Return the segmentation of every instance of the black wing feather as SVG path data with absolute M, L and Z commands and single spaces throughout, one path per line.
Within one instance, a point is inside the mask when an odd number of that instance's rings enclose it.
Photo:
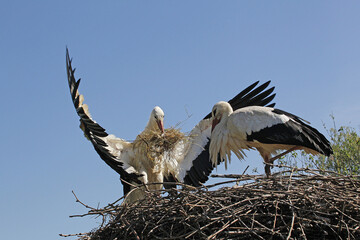
M 264 90 L 268 87 L 271 82 L 270 80 L 263 84 L 256 88 L 255 88 L 259 82 L 259 81 L 256 82 L 252 84 L 235 96 L 235 97 L 228 101 L 228 102 L 232 107 L 234 111 L 240 108 L 246 107 L 249 106 L 266 106 L 270 107 L 270 106 L 266 104 L 270 103 L 273 100 L 276 94 L 269 95 L 274 91 L 275 87 L 273 87 L 269 89 L 264 92 L 261 92 Z M 211 113 L 210 113 L 203 118 L 207 119 L 211 117 Z M 273 103 L 272 106 L 275 106 L 275 103 Z
M 259 80 L 246 88 L 229 101 L 234 111 L 241 108 L 249 106 L 261 106 L 274 107 L 275 103 L 268 104 L 274 99 L 276 94 L 272 94 L 274 90 L 274 87 L 264 91 L 269 85 L 271 81 L 268 81 L 256 88 L 255 88 L 259 82 Z M 184 178 L 184 183 L 195 186 L 200 186 L 208 180 L 208 177 L 214 168 L 215 167 L 212 163 L 210 159 L 209 153 L 210 139 L 207 140 L 209 141 L 205 144 L 204 149 L 192 162 L 192 167 L 187 172 Z M 203 118 L 207 119 L 211 117 L 211 112 Z M 222 161 L 217 161 L 218 166 Z M 220 157 L 217 158 L 220 159 Z
M 265 128 L 260 131 L 251 134 L 246 137 L 250 141 L 256 140 L 263 143 L 276 144 L 285 144 L 301 146 L 307 147 L 327 156 L 333 153 L 330 143 L 323 134 L 322 134 L 316 129 L 305 123 L 303 119 L 295 115 L 279 109 L 273 109 L 272 112 L 281 115 L 285 115 L 293 121 L 289 121 L 282 124 L 277 124 L 270 127 Z
M 91 142 L 93 144 L 94 148 L 99 155 L 105 162 L 108 165 L 119 174 L 120 174 L 121 178 L 128 182 L 132 182 L 141 183 L 138 179 L 141 175 L 126 172 L 123 168 L 123 163 L 117 160 L 116 156 L 112 155 L 106 147 L 109 146 L 99 137 L 105 137 L 109 135 L 106 133 L 105 129 L 95 122 L 88 116 L 80 102 L 80 95 L 78 89 L 81 80 L 76 80 L 74 75 L 75 71 L 72 67 L 72 59 L 70 59 L 68 49 L 66 49 L 66 65 L 68 81 L 71 97 L 75 108 L 77 113 L 80 118 L 81 125 L 83 126 L 83 130 L 85 134 Z M 124 186 L 124 192 L 127 193 L 128 186 Z M 124 181 L 123 184 L 127 184 Z

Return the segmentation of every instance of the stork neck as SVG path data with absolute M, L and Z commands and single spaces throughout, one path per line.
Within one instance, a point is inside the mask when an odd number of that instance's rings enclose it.
M 233 110 L 230 104 L 229 103 L 229 108 L 227 109 L 226 110 L 223 115 L 223 117 L 226 117 L 226 120 L 233 112 Z
M 158 125 L 157 125 L 156 121 L 152 120 L 154 119 L 149 119 L 149 120 L 145 128 L 145 131 L 158 131 L 159 129 Z
M 226 125 L 228 120 L 229 115 L 227 114 L 223 114 L 223 115 L 220 120 L 220 122 L 216 125 L 219 125 L 219 128 L 222 128 L 222 126 Z
M 232 108 L 228 108 L 230 109 L 226 109 L 223 113 L 221 117 L 220 123 L 224 123 L 227 122 L 228 118 L 233 112 Z

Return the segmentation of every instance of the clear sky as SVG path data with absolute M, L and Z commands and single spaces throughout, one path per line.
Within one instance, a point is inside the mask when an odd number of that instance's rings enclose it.
M 97 226 L 101 219 L 87 218 L 70 219 L 69 215 L 85 213 L 86 209 L 76 203 L 71 191 L 75 192 L 82 201 L 93 206 L 103 206 L 122 196 L 122 187 L 117 174 L 100 159 L 79 128 L 79 122 L 70 98 L 65 69 L 65 47 L 69 48 L 77 78 L 82 77 L 80 89 L 94 119 L 111 133 L 131 141 L 143 130 L 153 107 L 158 104 L 165 112 L 165 128 L 181 123 L 182 130 L 187 132 L 208 113 L 216 102 L 229 99 L 255 81 L 271 80 L 277 94 L 275 100 L 279 108 L 298 115 L 311 122 L 314 127 L 325 133 L 322 124 L 331 125 L 330 114 L 334 114 L 338 125 L 349 125 L 359 129 L 360 109 L 359 100 L 360 78 L 360 1 L 178 1 L 38 1 L 4 1 L 0 2 L 0 68 L 2 88 L 0 96 L 1 121 L 0 214 L 1 239 L 59 239 L 58 233 L 71 233 L 86 232 Z M 227 173 L 242 173 L 247 166 L 256 167 L 263 173 L 262 159 L 255 152 L 242 162 L 235 159 Z M 217 173 L 224 173 L 220 167 Z

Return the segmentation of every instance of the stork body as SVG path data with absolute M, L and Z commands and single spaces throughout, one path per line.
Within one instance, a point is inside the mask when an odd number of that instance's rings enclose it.
M 108 134 L 91 116 L 88 110 L 88 106 L 83 103 L 84 98 L 78 91 L 80 79 L 76 81 L 74 75 L 75 71 L 72 67 L 72 63 L 67 49 L 66 60 L 68 80 L 72 100 L 77 113 L 80 118 L 80 126 L 86 137 L 92 144 L 94 148 L 101 158 L 114 170 L 120 174 L 120 178 L 123 184 L 124 195 L 127 195 L 126 202 L 132 202 L 145 197 L 144 192 L 141 188 L 136 190 L 131 189 L 149 183 L 161 183 L 147 186 L 150 189 L 158 190 L 162 188 L 161 182 L 178 181 L 194 186 L 198 186 L 206 181 L 214 166 L 209 157 L 209 151 L 211 131 L 211 112 L 193 128 L 187 139 L 180 139 L 172 148 L 162 151 L 154 157 L 149 156 L 148 151 L 144 144 L 136 144 L 137 140 L 142 139 L 144 135 L 149 134 L 159 135 L 164 134 L 164 113 L 160 107 L 155 107 L 152 111 L 148 122 L 143 132 L 139 134 L 134 142 L 130 142 L 120 138 Z M 269 81 L 257 87 L 258 82 L 256 82 L 242 91 L 232 99 L 229 102 L 233 109 L 240 109 L 247 106 L 252 106 L 256 105 L 261 106 L 273 106 L 276 104 L 269 104 L 276 95 L 272 94 L 274 87 L 266 89 L 270 83 Z
M 172 155 L 178 156 L 176 158 L 177 166 L 172 174 L 176 180 L 194 186 L 200 186 L 207 181 L 209 176 L 217 164 L 221 164 L 220 160 L 215 163 L 211 162 L 209 148 L 212 141 L 211 138 L 211 131 L 212 127 L 211 112 L 192 129 L 189 135 L 189 140 L 184 142 L 184 141 L 179 142 Z M 269 81 L 257 87 L 258 81 L 243 90 L 233 98 L 228 101 L 228 104 L 235 110 L 250 106 L 265 106 L 272 107 L 276 104 L 271 102 L 276 95 L 272 93 L 275 87 L 267 88 L 271 82 Z
M 232 151 L 239 159 L 243 159 L 245 155 L 244 150 L 253 149 L 257 149 L 266 163 L 272 163 L 277 157 L 270 158 L 279 150 L 286 150 L 286 153 L 295 150 L 303 150 L 307 153 L 316 154 L 322 154 L 328 156 L 332 153 L 332 149 L 328 140 L 314 128 L 305 123 L 304 120 L 294 115 L 281 110 L 269 107 L 253 106 L 247 107 L 234 111 L 230 105 L 226 102 L 222 101 L 214 105 L 212 112 L 212 129 L 210 149 L 210 157 L 214 165 L 218 162 L 218 153 L 221 161 L 230 161 Z M 269 165 L 266 165 L 265 171 L 268 176 L 270 172 Z
M 163 173 L 164 165 L 163 160 L 160 156 L 155 162 L 149 162 L 147 158 L 146 149 L 142 148 L 135 148 L 133 143 L 117 137 L 111 134 L 109 135 L 91 116 L 88 110 L 88 106 L 83 103 L 84 97 L 78 91 L 80 80 L 76 81 L 74 75 L 74 71 L 71 65 L 71 61 L 67 50 L 66 57 L 68 80 L 71 95 L 76 111 L 80 118 L 80 127 L 83 131 L 86 138 L 90 141 L 101 158 L 114 170 L 120 174 L 120 178 L 123 184 L 124 195 L 130 192 L 134 187 L 151 182 L 162 182 L 164 177 Z M 137 137 L 139 138 L 143 134 L 160 134 L 164 132 L 164 112 L 160 107 L 156 106 L 151 112 L 149 120 L 145 128 Z M 144 197 L 144 191 L 138 189 L 127 196 L 126 202 L 133 202 Z M 161 184 L 149 186 L 149 189 L 162 189 Z

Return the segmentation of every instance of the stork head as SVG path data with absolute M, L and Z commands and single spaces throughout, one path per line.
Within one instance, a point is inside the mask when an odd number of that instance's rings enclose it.
M 213 106 L 212 113 L 212 131 L 213 131 L 217 124 L 221 122 L 221 120 L 227 118 L 233 111 L 232 107 L 231 106 L 228 102 L 220 101 Z
M 151 113 L 149 121 L 147 128 L 154 131 L 160 130 L 163 134 L 164 130 L 164 123 L 163 125 L 164 119 L 164 113 L 162 109 L 160 107 L 156 106 L 155 106 Z

